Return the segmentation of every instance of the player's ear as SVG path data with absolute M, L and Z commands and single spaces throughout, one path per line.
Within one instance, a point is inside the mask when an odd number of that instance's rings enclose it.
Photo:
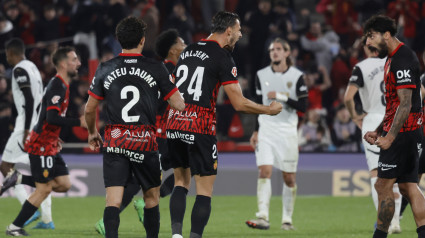
M 143 47 L 145 42 L 145 37 L 142 37 L 141 41 L 140 39 L 139 45 L 141 45 L 143 49 Z

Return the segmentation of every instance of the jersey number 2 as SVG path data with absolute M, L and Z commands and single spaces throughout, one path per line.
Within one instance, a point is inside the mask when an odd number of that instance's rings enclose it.
M 204 67 L 200 67 L 198 66 L 192 76 L 189 84 L 187 90 L 189 94 L 189 95 L 193 95 L 193 100 L 195 101 L 199 101 L 200 97 L 202 94 L 202 86 L 204 71 Z M 180 65 L 178 69 L 177 70 L 177 77 L 180 77 L 176 85 L 179 88 L 186 80 L 188 76 L 189 70 L 187 66 L 185 65 Z
M 132 93 L 133 97 L 122 109 L 122 119 L 126 122 L 136 122 L 139 120 L 140 116 L 129 116 L 128 111 L 139 101 L 140 97 L 140 94 L 138 89 L 134 86 L 125 86 L 121 91 L 121 99 L 127 99 L 127 95 L 130 91 Z

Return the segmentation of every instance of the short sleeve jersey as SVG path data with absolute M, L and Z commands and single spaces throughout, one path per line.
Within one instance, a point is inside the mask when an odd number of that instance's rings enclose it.
M 386 106 L 386 113 L 384 119 L 384 131 L 389 131 L 392 125 L 395 114 L 400 103 L 399 99 L 397 95 L 397 90 L 407 88 L 412 89 L 411 109 L 407 119 L 400 130 L 400 132 L 411 131 L 415 130 L 421 126 L 422 122 L 420 87 L 420 77 L 419 62 L 415 54 L 406 46 L 401 42 L 396 49 L 389 55 L 385 64 L 384 75 L 385 87 L 386 91 L 385 98 L 387 103 Z
M 43 85 L 40 73 L 35 64 L 28 60 L 22 60 L 13 68 L 12 77 L 12 89 L 13 97 L 16 109 L 17 109 L 18 115 L 15 121 L 16 121 L 14 130 L 17 131 L 24 130 L 26 117 L 25 112 L 25 98 L 22 91 L 23 88 L 30 88 L 32 93 L 33 101 L 33 112 L 29 129 L 32 129 L 36 122 L 38 113 L 40 109 L 41 102 L 43 93 Z
M 294 67 L 290 67 L 284 72 L 277 72 L 273 71 L 272 67 L 268 66 L 258 71 L 256 81 L 256 94 L 262 97 L 262 103 L 266 105 L 270 104 L 272 101 L 267 96 L 268 92 L 273 91 L 283 93 L 293 100 L 298 101 L 299 98 L 308 97 L 308 91 L 304 81 L 304 77 L 302 72 Z M 261 115 L 259 117 L 260 127 L 265 124 L 275 123 L 272 125 L 281 126 L 297 127 L 298 123 L 298 116 L 295 109 L 284 103 L 283 110 L 275 116 Z
M 359 90 L 359 94 L 362 104 L 364 111 L 368 113 L 374 113 L 383 115 L 385 112 L 385 107 L 386 105 L 384 91 L 385 93 L 384 80 L 384 68 L 386 59 L 374 58 L 367 58 L 357 64 L 354 68 L 351 76 L 349 80 L 349 85 L 355 85 Z
M 156 137 L 166 139 L 166 125 L 167 123 L 169 110 L 170 108 L 168 102 L 160 99 L 157 115 L 156 128 Z M 171 61 L 168 60 L 164 61 L 164 64 L 170 74 L 172 74 L 175 68 L 175 64 Z
M 183 95 L 186 105 L 184 112 L 180 112 L 170 109 L 169 118 L 167 125 L 167 129 L 183 131 L 203 134 L 216 135 L 216 118 L 215 107 L 219 88 L 223 85 L 237 83 L 237 68 L 229 51 L 221 47 L 216 41 L 206 40 L 201 40 L 199 42 L 189 45 L 181 54 L 174 73 L 176 86 Z
M 155 131 L 156 116 L 158 107 L 158 99 L 162 94 L 162 100 L 166 100 L 178 89 L 171 82 L 169 73 L 162 62 L 147 58 L 139 54 L 126 54 L 122 53 L 119 56 L 101 64 L 98 68 L 93 79 L 88 93 L 93 97 L 99 100 L 105 100 L 106 111 L 108 118 L 107 126 L 105 128 L 105 136 L 104 147 L 117 147 L 130 150 L 139 151 L 152 151 L 157 150 Z
M 29 154 L 38 155 L 55 155 L 59 152 L 57 147 L 59 135 L 61 130 L 61 126 L 49 124 L 47 121 L 47 111 L 52 110 L 56 110 L 61 117 L 65 117 L 69 102 L 69 85 L 62 79 L 60 75 L 57 75 L 51 79 L 46 87 L 42 101 L 40 114 L 38 120 L 25 144 L 25 149 Z

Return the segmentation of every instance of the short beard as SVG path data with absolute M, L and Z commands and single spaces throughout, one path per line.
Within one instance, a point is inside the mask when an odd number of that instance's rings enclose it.
M 227 45 L 226 44 L 223 48 L 229 51 L 229 52 L 233 52 L 233 51 L 235 47 L 235 45 L 233 46 Z
M 72 72 L 67 72 L 69 78 L 73 79 L 74 78 L 78 75 L 78 73 Z
M 280 61 L 273 61 L 272 64 L 274 65 L 278 65 L 282 62 Z
M 378 57 L 382 59 L 388 56 L 388 47 L 384 41 L 381 41 L 378 45 L 379 49 L 378 50 Z

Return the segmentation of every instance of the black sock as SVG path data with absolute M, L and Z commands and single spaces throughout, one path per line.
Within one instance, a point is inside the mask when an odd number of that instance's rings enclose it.
M 175 186 L 177 187 L 174 187 L 173 191 L 170 197 L 169 208 L 170 206 L 170 213 L 172 230 L 172 234 L 182 234 L 182 225 L 184 217 L 186 206 L 186 198 L 188 191 L 186 188 L 179 186 Z
M 104 218 L 105 233 L 105 237 L 108 238 L 118 238 L 118 230 L 120 222 L 120 218 L 119 215 L 120 211 L 119 208 L 112 206 L 107 206 L 104 211 L 104 215 L 103 220 Z
M 211 197 L 204 196 L 200 195 L 196 195 L 196 200 L 193 207 L 191 219 L 191 233 L 190 237 L 202 237 L 202 236 L 204 229 L 208 222 L 210 216 L 211 210 Z M 191 234 L 194 233 L 193 235 Z
M 175 180 L 174 178 L 174 174 L 172 174 L 166 178 L 162 184 L 160 188 L 160 197 L 165 197 L 169 195 L 173 190 Z
M 425 225 L 418 227 L 416 231 L 417 231 L 418 235 L 418 238 L 425 238 Z
M 23 205 L 20 212 L 14 221 L 13 224 L 14 225 L 22 228 L 24 224 L 38 209 L 38 208 L 33 205 L 27 200 L 26 200 Z
M 402 196 L 402 201 L 400 211 L 400 216 L 402 216 L 404 211 L 406 208 L 409 202 L 405 196 Z
M 32 176 L 24 175 L 22 175 L 22 179 L 21 184 L 25 184 L 35 188 L 35 183 Z
M 148 209 L 144 207 L 144 224 L 143 222 L 146 232 L 147 238 L 158 238 L 158 234 L 160 229 L 160 218 L 159 205 L 156 206 Z
M 124 188 L 124 189 L 122 201 L 120 208 L 120 212 L 122 212 L 128 205 L 132 200 L 135 195 L 139 192 L 141 188 L 140 187 L 138 184 L 130 183 Z
M 373 235 L 373 238 L 387 238 L 387 233 L 383 231 L 376 229 L 375 230 L 375 231 Z

